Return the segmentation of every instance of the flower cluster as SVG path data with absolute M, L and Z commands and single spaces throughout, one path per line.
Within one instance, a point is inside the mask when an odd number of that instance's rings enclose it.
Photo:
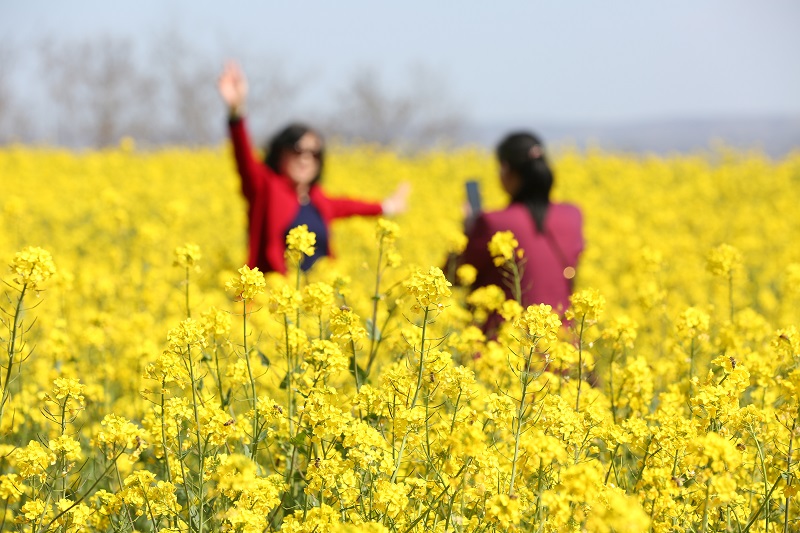
M 238 270 L 240 276 L 230 279 L 226 284 L 226 289 L 234 293 L 239 299 L 246 300 L 251 300 L 266 290 L 266 284 L 263 273 L 260 272 L 257 267 L 251 270 L 246 264 Z
M 606 300 L 596 289 L 585 289 L 570 295 L 570 308 L 566 311 L 565 316 L 568 320 L 581 320 L 590 323 L 596 323 L 601 317 L 605 308 Z
M 51 255 L 48 251 L 38 247 L 29 246 L 20 252 L 16 253 L 12 262 L 10 268 L 14 276 L 13 281 L 22 286 L 27 287 L 32 290 L 40 290 L 43 284 L 55 274 L 56 270 Z
M 514 260 L 519 243 L 512 232 L 508 231 L 501 231 L 494 234 L 488 244 L 489 253 L 493 257 L 493 261 L 496 266 L 501 266 Z
M 199 262 L 202 257 L 199 245 L 188 243 L 178 247 L 174 251 L 174 258 L 173 265 L 190 270 L 199 271 Z
M 535 345 L 541 338 L 547 343 L 556 342 L 559 330 L 561 326 L 561 321 L 556 313 L 554 313 L 551 306 L 545 304 L 541 304 L 536 306 L 530 306 L 514 321 L 514 327 L 520 330 L 529 343 Z
M 286 254 L 293 263 L 299 263 L 303 256 L 313 256 L 315 252 L 316 238 L 316 234 L 309 231 L 307 225 L 304 224 L 293 228 L 288 233 L 286 239 Z
M 441 269 L 437 267 L 430 267 L 427 271 L 421 270 L 417 270 L 406 283 L 406 289 L 410 296 L 412 296 L 416 302 L 415 308 L 424 310 L 433 308 L 441 310 L 444 306 L 444 302 L 452 295 L 450 288 L 452 285 L 445 277 Z
M 715 276 L 726 277 L 731 275 L 741 269 L 743 265 L 743 260 L 741 252 L 736 248 L 728 244 L 722 244 L 710 251 L 708 255 L 707 264 L 708 271 Z

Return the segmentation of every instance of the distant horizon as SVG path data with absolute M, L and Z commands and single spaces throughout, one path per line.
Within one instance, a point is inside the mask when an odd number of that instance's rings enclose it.
M 800 150 L 800 116 L 794 117 L 751 117 L 744 119 L 729 117 L 721 120 L 707 119 L 684 119 L 669 117 L 661 122 L 657 119 L 615 122 L 567 123 L 542 121 L 527 123 L 517 121 L 513 123 L 500 121 L 468 124 L 460 139 L 455 142 L 415 147 L 421 151 L 446 147 L 453 149 L 470 146 L 478 146 L 491 151 L 499 140 L 511 130 L 530 130 L 542 136 L 546 146 L 557 152 L 565 149 L 592 150 L 598 149 L 610 153 L 650 154 L 659 155 L 712 152 L 721 147 L 760 152 L 769 157 L 781 158 Z M 152 152 L 187 145 L 174 143 L 152 144 L 132 136 L 125 136 L 132 138 L 138 150 Z M 66 147 L 45 141 L 21 144 L 43 148 L 55 147 L 65 148 L 79 152 L 98 149 L 92 146 L 80 146 Z M 190 143 L 189 146 L 197 148 L 212 148 L 224 145 L 227 141 L 221 127 L 219 136 L 215 141 L 207 143 Z M 254 141 L 258 146 L 270 133 L 260 128 L 253 128 Z M 325 136 L 337 144 L 343 141 L 334 134 Z M 402 142 L 396 148 L 404 149 Z M 345 145 L 358 143 L 344 142 Z
M 227 58 L 269 57 L 284 67 L 276 72 L 270 62 L 262 73 L 251 66 L 251 74 L 285 73 L 304 80 L 297 104 L 311 113 L 336 107 L 342 83 L 360 69 L 372 68 L 377 80 L 392 90 L 407 83 L 409 67 L 421 64 L 440 77 L 450 103 L 461 108 L 469 119 L 479 121 L 518 119 L 567 122 L 627 122 L 692 117 L 800 115 L 800 70 L 798 66 L 800 2 L 780 0 L 757 4 L 744 0 L 673 1 L 668 4 L 636 4 L 619 1 L 576 5 L 520 0 L 491 5 L 475 1 L 453 5 L 410 0 L 401 6 L 377 4 L 364 0 L 333 4 L 318 0 L 310 0 L 302 5 L 243 2 L 223 7 L 207 0 L 142 1 L 106 3 L 95 0 L 77 0 L 67 3 L 32 0 L 0 5 L 0 28 L 6 42 L 30 50 L 41 37 L 58 41 L 107 35 L 132 38 L 138 46 L 145 46 L 161 33 L 174 32 L 202 54 L 207 66 Z
M 778 112 L 768 113 L 743 113 L 733 113 L 713 115 L 689 115 L 662 115 L 654 114 L 650 116 L 636 117 L 631 117 L 584 119 L 550 119 L 546 118 L 534 119 L 538 122 L 554 125 L 585 126 L 595 125 L 599 126 L 624 125 L 634 125 L 656 123 L 681 122 L 713 122 L 763 120 L 782 120 L 791 121 L 800 120 L 800 112 L 794 113 L 782 113 Z M 502 118 L 480 121 L 484 123 L 490 122 L 506 123 L 516 120 L 524 120 L 524 118 L 517 117 L 513 118 Z

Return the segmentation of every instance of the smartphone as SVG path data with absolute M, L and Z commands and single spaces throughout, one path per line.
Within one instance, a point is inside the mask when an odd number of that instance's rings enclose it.
M 477 217 L 482 211 L 480 194 L 478 181 L 472 179 L 465 182 L 466 187 L 467 197 L 472 213 L 472 217 Z

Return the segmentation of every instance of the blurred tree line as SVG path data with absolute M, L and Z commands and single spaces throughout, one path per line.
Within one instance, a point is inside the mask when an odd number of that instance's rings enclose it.
M 197 146 L 221 143 L 226 135 L 224 106 L 216 91 L 216 81 L 226 56 L 201 51 L 176 32 L 166 31 L 144 44 L 127 38 L 103 36 L 77 40 L 47 39 L 23 49 L 12 43 L 0 43 L 0 144 L 20 143 L 56 145 L 71 148 L 101 148 L 118 144 L 125 137 L 132 137 L 140 148 L 151 148 L 168 145 Z M 426 66 L 408 67 L 402 86 L 387 86 L 376 68 L 367 66 L 340 76 L 326 109 L 312 109 L 302 103 L 303 96 L 314 89 L 320 73 L 291 71 L 285 63 L 269 55 L 257 55 L 251 51 L 231 56 L 241 62 L 249 80 L 248 116 L 255 139 L 258 143 L 292 119 L 314 124 L 328 137 L 344 142 L 366 141 L 387 145 L 418 147 L 457 141 L 465 125 L 465 115 L 455 102 L 441 74 Z

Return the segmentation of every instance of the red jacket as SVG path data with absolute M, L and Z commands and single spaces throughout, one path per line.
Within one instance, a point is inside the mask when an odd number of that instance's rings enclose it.
M 561 315 L 568 308 L 572 282 L 564 277 L 565 267 L 576 267 L 578 258 L 584 247 L 581 211 L 571 204 L 550 204 L 545 220 L 545 234 L 537 233 L 531 214 L 523 204 L 515 203 L 500 211 L 486 212 L 479 216 L 470 234 L 467 247 L 459 260 L 460 264 L 472 264 L 478 273 L 473 287 L 477 288 L 491 284 L 497 285 L 504 289 L 508 298 L 512 298 L 512 292 L 502 273 L 501 268 L 494 265 L 488 250 L 488 243 L 497 231 L 511 231 L 524 251 L 522 283 L 522 302 L 524 306 L 542 303 L 550 305 Z
M 247 263 L 252 268 L 257 267 L 263 272 L 275 271 L 285 274 L 286 268 L 284 256 L 285 246 L 285 235 L 298 213 L 300 206 L 294 184 L 290 178 L 278 174 L 254 157 L 244 119 L 230 121 L 229 126 L 237 168 L 241 180 L 242 192 L 248 203 L 249 258 Z M 327 228 L 333 219 L 358 215 L 378 215 L 382 213 L 381 204 L 327 196 L 318 185 L 313 185 L 309 192 L 310 202 L 319 212 Z M 331 255 L 330 245 L 326 253 Z

